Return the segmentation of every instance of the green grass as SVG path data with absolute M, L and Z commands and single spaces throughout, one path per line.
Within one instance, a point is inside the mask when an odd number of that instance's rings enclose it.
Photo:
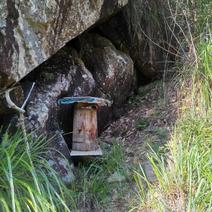
M 75 194 L 75 201 L 78 202 L 78 209 L 83 209 L 87 208 L 88 209 L 92 206 L 97 210 L 108 208 L 111 201 L 111 196 L 113 192 L 113 188 L 118 190 L 121 195 L 122 189 L 127 188 L 125 184 L 128 177 L 128 167 L 124 163 L 124 156 L 122 147 L 118 144 L 114 142 L 113 146 L 103 146 L 104 155 L 101 157 L 93 160 L 86 164 L 85 162 L 77 167 L 77 175 L 76 179 L 79 179 L 75 183 L 72 188 Z M 125 180 L 110 182 L 109 178 L 114 175 L 119 175 Z
M 49 165 L 47 159 L 47 141 L 44 139 L 33 140 L 29 135 L 26 142 L 21 132 L 9 137 L 8 133 L 4 133 L 0 148 L 0 211 L 5 212 L 15 211 L 20 212 L 27 211 L 44 212 L 69 211 L 75 207 L 74 203 L 69 191 L 55 172 Z
M 168 160 L 163 156 L 159 156 L 152 150 L 149 156 L 149 158 L 157 178 L 158 182 L 155 184 L 151 184 L 147 179 L 142 168 L 140 172 L 136 172 L 135 177 L 137 183 L 139 198 L 139 206 L 133 209 L 149 208 L 156 209 L 156 211 L 176 210 L 177 205 L 180 211 L 212 211 L 212 124 L 202 117 L 194 118 L 188 115 L 185 119 L 181 120 L 177 125 L 172 139 L 168 146 L 170 151 Z M 149 192 L 146 192 L 145 185 L 147 186 Z
M 198 65 L 195 67 L 193 75 L 193 96 L 194 104 L 195 104 L 199 107 L 198 109 L 202 111 L 207 113 L 210 108 L 211 110 L 212 104 L 212 37 L 211 32 L 208 28 L 209 32 L 208 40 L 202 40 L 198 43 L 197 47 L 198 59 Z
M 168 130 L 166 128 L 160 127 L 156 127 L 152 129 L 153 134 L 155 134 L 158 138 L 164 142 L 168 140 Z
M 174 33 L 177 27 L 180 33 L 172 35 L 176 36 L 181 48 L 187 47 L 190 48 L 185 60 L 179 62 L 182 65 L 174 67 L 180 71 L 176 81 L 183 86 L 180 92 L 185 96 L 181 104 L 181 115 L 176 122 L 173 134 L 167 146 L 168 152 L 163 155 L 159 155 L 152 148 L 148 156 L 157 179 L 157 183 L 150 183 L 145 175 L 145 173 L 141 166 L 139 171 L 135 171 L 135 178 L 138 191 L 138 199 L 137 204 L 131 211 L 145 210 L 162 211 L 212 211 L 212 111 L 212 42 L 210 20 L 211 2 L 204 0 L 191 1 L 190 3 L 182 0 L 178 1 L 167 1 L 169 3 L 171 14 L 170 18 L 173 22 L 170 27 Z M 157 135 L 164 137 L 163 133 Z
M 136 129 L 141 130 L 143 130 L 148 127 L 150 123 L 149 124 L 150 121 L 148 117 L 142 117 L 144 118 L 140 118 L 136 123 Z

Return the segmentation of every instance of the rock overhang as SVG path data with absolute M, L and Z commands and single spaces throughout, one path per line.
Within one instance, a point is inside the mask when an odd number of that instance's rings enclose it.
M 86 0 L 82 1 L 76 0 L 47 0 L 41 1 L 35 0 L 29 1 L 23 0 L 19 2 L 12 0 L 3 0 L 0 4 L 0 90 L 8 86 L 13 82 L 17 82 L 63 47 L 66 43 L 80 34 L 99 21 L 113 14 L 128 3 L 128 0 Z

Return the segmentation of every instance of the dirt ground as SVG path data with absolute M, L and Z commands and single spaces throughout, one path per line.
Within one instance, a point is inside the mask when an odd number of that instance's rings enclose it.
M 127 112 L 117 120 L 110 125 L 102 134 L 100 138 L 100 141 L 107 144 L 111 144 L 116 142 L 123 147 L 126 162 L 131 170 L 132 171 L 140 165 L 143 167 L 148 178 L 152 183 L 156 180 L 151 166 L 147 158 L 147 154 L 151 148 L 158 153 L 164 149 L 165 149 L 165 145 L 169 139 L 175 122 L 178 115 L 178 92 L 172 80 L 165 84 L 161 81 L 156 81 L 140 88 L 137 95 L 129 99 L 128 104 L 126 104 L 124 110 Z M 112 200 L 109 206 L 103 209 L 103 211 L 128 211 L 132 204 L 133 199 L 135 199 L 136 192 L 135 183 L 127 182 L 121 186 L 122 191 L 120 196 L 120 190 L 114 189 L 111 195 Z

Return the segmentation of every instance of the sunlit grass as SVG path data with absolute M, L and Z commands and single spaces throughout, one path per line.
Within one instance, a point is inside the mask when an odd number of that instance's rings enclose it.
M 172 136 L 167 146 L 169 151 L 166 155 L 160 156 L 151 149 L 149 156 L 150 161 L 157 179 L 157 183 L 150 183 L 145 175 L 141 165 L 140 170 L 135 173 L 135 178 L 138 191 L 138 199 L 137 206 L 131 209 L 136 211 L 140 210 L 159 211 L 212 211 L 212 111 L 212 45 L 211 28 L 209 20 L 210 15 L 209 10 L 211 3 L 206 0 L 191 1 L 189 4 L 187 1 L 179 1 L 168 1 L 174 26 L 170 26 L 171 29 L 178 28 L 180 33 L 178 39 L 181 48 L 188 47 L 189 50 L 185 56 L 184 60 L 180 60 L 179 70 L 179 74 L 176 79 L 182 86 L 180 91 L 184 96 L 179 105 L 183 109 L 179 108 L 181 116 L 177 120 Z
M 195 99 L 195 101 L 200 108 L 201 112 L 202 111 L 208 112 L 209 109 L 211 109 L 212 103 L 212 36 L 211 34 L 208 36 L 208 40 L 203 41 L 201 40 L 197 47 L 198 55 L 199 63 L 198 61 L 198 66 L 194 69 L 193 80 L 193 95 Z
M 178 123 L 171 141 L 168 146 L 170 151 L 168 159 L 164 157 L 159 156 L 152 150 L 149 156 L 149 159 L 151 163 L 158 182 L 155 184 L 151 184 L 148 180 L 142 168 L 140 172 L 136 172 L 135 177 L 138 189 L 139 199 L 139 206 L 135 209 L 150 208 L 155 209 L 158 211 L 177 210 L 177 207 L 181 211 L 212 211 L 212 124 L 202 117 L 194 118 L 187 116 L 187 118 L 182 120 Z M 148 192 L 146 192 L 145 184 L 147 186 Z

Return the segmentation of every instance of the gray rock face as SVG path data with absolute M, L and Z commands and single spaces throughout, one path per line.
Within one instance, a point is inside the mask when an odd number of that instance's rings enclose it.
M 73 169 L 71 161 L 70 152 L 66 143 L 63 137 L 60 133 L 61 132 L 52 132 L 52 137 L 49 144 L 51 148 L 49 150 L 49 156 L 48 160 L 49 164 L 57 173 L 62 179 L 63 181 L 66 185 L 71 185 L 75 178 L 73 173 Z
M 153 0 L 146 1 L 136 0 L 129 0 L 128 5 L 116 15 L 112 17 L 108 22 L 99 25 L 99 29 L 103 35 L 107 37 L 122 51 L 130 55 L 134 62 L 139 77 L 140 73 L 144 76 L 151 79 L 158 75 L 163 73 L 164 68 L 167 64 L 167 60 L 169 61 L 173 60 L 173 56 L 170 53 L 167 59 L 167 51 L 176 54 L 173 48 L 174 45 L 173 40 L 169 30 L 167 30 L 166 25 L 163 18 L 168 16 L 165 4 L 163 1 Z
M 96 82 L 96 87 L 94 91 L 93 95 L 108 99 L 114 102 L 111 108 L 100 108 L 98 115 L 98 122 L 100 133 L 111 120 L 115 110 L 121 106 L 126 100 L 130 95 L 133 89 L 134 81 L 134 67 L 133 62 L 130 57 L 126 54 L 116 49 L 114 45 L 107 39 L 97 34 L 93 33 L 87 33 L 79 37 L 79 40 L 81 57 L 85 63 L 86 67 L 90 70 Z
M 127 4 L 128 0 L 86 0 L 82 1 L 76 0 L 42 0 L 44 1 L 34 0 L 30 1 L 24 0 L 20 1 L 10 0 L 1 0 L 0 7 L 0 89 L 12 83 L 18 81 L 29 73 L 33 69 L 46 60 L 69 41 L 87 29 L 101 19 L 109 16 L 114 13 L 120 8 Z
M 98 95 L 109 98 L 113 101 L 113 105 L 119 105 L 123 103 L 127 98 L 132 90 L 134 80 L 134 68 L 132 59 L 126 54 L 116 49 L 114 45 L 107 39 L 97 34 L 92 33 L 88 33 L 84 36 L 80 37 L 81 55 L 83 60 L 88 68 L 92 73 L 97 85 L 96 87 L 99 91 Z
M 83 95 L 91 93 L 95 86 L 95 82 L 90 72 L 86 68 L 83 63 L 80 59 L 70 55 L 68 52 L 62 50 L 39 68 L 40 72 L 37 78 L 36 88 L 35 88 L 28 105 L 26 109 L 27 123 L 30 129 L 36 129 L 44 133 L 50 131 L 59 129 L 57 118 L 57 113 L 58 109 L 57 104 L 57 99 L 62 96 L 74 96 Z
M 36 137 L 40 135 L 45 135 L 50 138 L 49 163 L 56 171 L 67 185 L 70 185 L 74 178 L 70 164 L 70 151 L 61 131 L 58 121 L 58 110 L 60 109 L 57 105 L 57 99 L 62 96 L 67 96 L 87 94 L 91 93 L 95 85 L 95 81 L 80 59 L 76 57 L 76 53 L 73 49 L 69 49 L 69 52 L 61 50 L 48 61 L 36 70 L 36 86 L 30 99 L 29 103 L 26 108 L 26 118 L 25 123 L 28 129 L 32 131 Z M 71 116 L 68 122 L 72 122 Z M 58 150 L 56 152 L 52 149 Z

